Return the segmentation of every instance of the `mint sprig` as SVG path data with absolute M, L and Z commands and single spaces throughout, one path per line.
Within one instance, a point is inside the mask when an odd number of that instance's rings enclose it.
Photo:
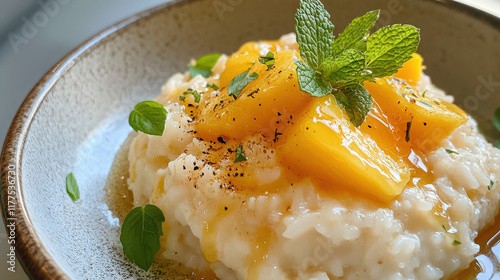
M 369 12 L 364 15 L 353 20 L 335 41 L 333 34 L 334 25 L 330 21 L 330 16 L 319 0 L 302 0 L 295 16 L 297 39 L 301 56 L 304 61 L 296 60 L 298 79 L 301 90 L 317 97 L 332 93 L 336 98 L 340 106 L 344 108 L 352 123 L 357 127 L 361 125 L 371 109 L 372 99 L 368 92 L 363 86 L 363 81 L 371 81 L 376 78 L 382 78 L 396 73 L 403 63 L 410 59 L 417 49 L 420 41 L 419 29 L 409 25 L 394 25 L 384 27 L 369 35 L 379 17 L 379 10 Z

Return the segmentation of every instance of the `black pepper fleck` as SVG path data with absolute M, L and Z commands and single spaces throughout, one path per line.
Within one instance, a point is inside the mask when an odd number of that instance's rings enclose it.
M 410 131 L 412 122 L 407 122 L 407 127 L 405 140 L 407 141 L 405 142 L 409 142 L 410 140 Z
M 228 141 L 226 140 L 222 137 L 218 137 L 217 139 L 219 143 L 220 143 L 224 144 Z

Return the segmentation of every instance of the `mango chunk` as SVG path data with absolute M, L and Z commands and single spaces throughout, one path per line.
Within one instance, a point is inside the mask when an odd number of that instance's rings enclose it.
M 360 194 L 386 203 L 401 193 L 410 178 L 410 170 L 402 159 L 396 160 L 385 153 L 376 142 L 358 128 L 353 126 L 345 112 L 337 103 L 333 96 L 329 95 L 321 98 L 316 98 L 308 106 L 297 122 L 286 130 L 278 145 L 278 154 L 281 158 L 282 164 L 289 167 L 292 171 L 301 174 L 306 174 L 314 180 L 319 181 L 319 185 L 327 192 L 337 191 L 339 188 Z
M 419 54 L 415 53 L 416 54 L 413 54 L 412 58 L 403 64 L 403 67 L 399 69 L 397 73 L 394 74 L 394 77 L 405 80 L 408 84 L 413 86 L 417 85 L 417 84 L 420 79 L 423 67 L 423 59 Z
M 373 98 L 387 117 L 394 130 L 413 147 L 423 152 L 429 152 L 435 150 L 439 144 L 455 130 L 459 126 L 467 122 L 468 118 L 467 114 L 454 104 L 438 100 L 431 99 L 418 92 L 404 82 L 394 78 L 386 77 L 387 78 L 378 79 L 374 82 L 365 82 L 364 86 L 369 91 Z
M 298 52 L 293 50 L 285 50 L 275 53 L 275 66 L 270 69 L 257 61 L 251 68 L 249 73 L 255 72 L 259 75 L 257 79 L 249 83 L 243 90 L 236 100 L 228 94 L 227 87 L 221 83 L 221 90 L 219 94 L 209 99 L 206 104 L 202 106 L 197 117 L 196 131 L 198 136 L 204 139 L 214 139 L 220 136 L 236 139 L 241 139 L 247 135 L 261 133 L 271 137 L 276 131 L 277 127 L 282 125 L 299 112 L 311 101 L 310 95 L 301 91 L 298 84 L 295 61 L 300 58 Z M 237 75 L 231 67 L 227 66 L 227 70 Z
M 225 71 L 221 75 L 220 79 L 221 87 L 227 87 L 232 79 L 239 74 L 245 71 L 253 65 L 257 60 L 259 56 L 264 56 L 270 51 L 274 53 L 282 50 L 286 47 L 278 41 L 262 41 L 258 42 L 250 42 L 246 43 L 236 52 L 227 59 Z

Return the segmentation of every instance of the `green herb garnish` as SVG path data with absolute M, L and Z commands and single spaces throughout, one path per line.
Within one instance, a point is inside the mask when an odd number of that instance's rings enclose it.
M 457 152 L 452 150 L 446 149 L 444 150 L 449 154 L 460 154 Z
M 184 95 L 179 97 L 180 100 L 185 100 L 187 95 L 191 94 L 193 95 L 195 100 L 193 100 L 197 103 L 201 102 L 200 101 L 201 96 L 200 95 L 196 90 L 192 90 L 190 89 L 182 94 Z M 182 97 L 184 98 L 181 98 Z
M 275 64 L 275 60 L 274 53 L 273 52 L 269 52 L 264 56 L 260 56 L 258 59 L 258 61 L 262 64 L 266 65 L 267 67 L 267 69 L 271 69 L 274 65 Z
M 427 92 L 427 90 L 425 90 L 422 95 L 422 96 L 424 99 Z
M 371 108 L 372 102 L 371 96 L 362 85 L 364 81 L 371 81 L 376 78 L 381 78 L 396 73 L 403 63 L 410 59 L 417 49 L 420 41 L 419 29 L 409 25 L 394 25 L 384 27 L 369 35 L 379 17 L 380 11 L 371 11 L 360 17 L 353 20 L 347 28 L 335 39 L 333 32 L 334 26 L 330 21 L 330 16 L 319 0 L 300 0 L 300 6 L 295 16 L 296 22 L 295 28 L 301 56 L 304 61 L 296 61 L 298 78 L 301 90 L 318 97 L 333 93 L 340 106 L 344 108 L 355 126 L 360 126 L 363 122 Z
M 196 61 L 195 65 L 189 65 L 189 71 L 190 75 L 193 79 L 196 75 L 200 75 L 206 78 L 210 76 L 212 74 L 212 70 L 215 65 L 220 57 L 222 55 L 218 53 L 212 53 L 214 54 L 209 54 L 202 56 L 196 60 Z
M 152 135 L 160 136 L 164 133 L 167 111 L 162 104 L 154 101 L 145 101 L 136 105 L 134 109 L 130 114 L 129 119 L 129 123 L 132 128 L 136 131 L 141 131 L 147 134 Z
M 66 178 L 66 190 L 73 202 L 77 201 L 80 197 L 80 194 L 79 187 L 73 173 L 70 173 Z
M 443 223 L 442 227 L 446 233 L 448 232 L 444 224 Z
M 455 246 L 463 244 L 459 241 L 457 240 L 456 240 L 454 240 L 452 244 Z
M 163 234 L 162 227 L 162 223 L 166 220 L 161 210 L 156 206 L 149 204 L 143 207 L 136 207 L 128 214 L 123 223 L 121 231 L 120 239 L 124 252 L 128 259 L 146 271 L 150 268 L 154 260 L 156 254 L 160 248 L 160 238 Z
M 239 145 L 236 149 L 236 156 L 234 162 L 234 163 L 243 162 L 241 161 L 246 161 L 247 159 L 242 149 L 243 149 L 242 145 Z
M 233 78 L 230 82 L 228 88 L 228 93 L 231 97 L 231 95 L 236 99 L 244 88 L 252 81 L 258 78 L 259 77 L 258 73 L 254 72 L 250 74 L 248 74 L 250 70 L 250 68 L 242 73 Z
M 212 88 L 214 90 L 219 90 L 220 88 L 216 85 L 212 83 L 207 83 L 206 87 L 208 88 Z
M 488 190 L 491 190 L 493 188 L 494 184 L 494 183 L 491 179 L 490 182 L 488 186 Z

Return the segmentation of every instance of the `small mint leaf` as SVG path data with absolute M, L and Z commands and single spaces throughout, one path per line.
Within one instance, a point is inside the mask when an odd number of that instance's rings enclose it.
M 275 63 L 275 59 L 274 54 L 273 52 L 269 52 L 264 56 L 260 56 L 258 59 L 258 61 L 262 64 L 266 65 L 268 70 L 272 68 L 273 67 Z
M 80 198 L 80 194 L 79 187 L 73 173 L 70 173 L 66 178 L 66 190 L 71 199 L 75 202 Z
M 132 128 L 136 131 L 141 131 L 147 134 L 152 135 L 160 136 L 164 133 L 167 111 L 162 104 L 154 101 L 145 101 L 136 105 L 134 109 L 130 114 L 129 119 L 129 123 Z
M 320 97 L 328 94 L 332 92 L 333 88 L 331 84 L 324 81 L 321 74 L 317 72 L 312 68 L 302 61 L 296 60 L 295 63 L 297 66 L 297 73 L 300 89 L 305 92 L 310 94 L 312 96 Z
M 193 90 L 189 89 L 189 90 L 183 93 L 183 97 L 185 98 L 178 97 L 181 99 L 179 100 L 185 100 L 187 95 L 192 94 L 194 97 L 195 103 L 199 103 L 201 98 L 201 95 L 195 90 Z
M 307 64 L 315 70 L 318 70 L 325 59 L 332 56 L 332 52 L 331 47 L 334 42 L 333 30 L 335 26 L 331 23 L 329 14 L 325 9 L 322 3 L 318 0 L 300 0 L 300 6 L 295 16 L 296 22 L 295 28 L 301 56 Z
M 161 248 L 160 238 L 163 234 L 162 223 L 165 222 L 165 218 L 161 210 L 155 205 L 149 204 L 143 207 L 136 207 L 126 216 L 121 229 L 120 241 L 123 247 L 123 250 L 127 258 L 144 270 L 148 271 L 154 261 L 155 256 Z
M 214 90 L 219 90 L 220 88 L 216 85 L 212 83 L 207 83 L 206 87 L 208 88 L 212 88 Z
M 380 10 L 375 10 L 370 12 L 369 12 L 364 15 L 353 20 L 338 37 L 335 41 L 333 45 L 333 56 L 337 56 L 346 50 L 350 49 L 354 49 L 360 51 L 365 51 L 366 47 L 366 41 L 369 35 L 380 15 Z
M 356 80 L 356 79 L 364 69 L 365 59 L 364 55 L 360 52 L 355 50 L 350 49 L 345 51 L 336 58 L 335 59 L 329 58 L 322 64 L 321 68 L 323 76 L 329 81 L 334 81 L 336 87 L 342 86 L 352 82 Z
M 366 117 L 370 111 L 372 106 L 372 97 L 368 91 L 361 85 L 354 85 L 346 88 L 341 91 L 334 94 L 337 101 L 342 108 L 344 108 L 349 117 L 351 122 L 355 127 L 359 127 L 364 121 Z
M 244 152 L 243 153 L 243 149 L 242 145 L 239 145 L 236 149 L 236 154 L 235 158 L 234 163 L 242 162 L 247 160 L 247 158 Z
M 206 78 L 210 76 L 212 74 L 212 70 L 215 65 L 220 57 L 222 55 L 218 53 L 212 53 L 214 54 L 209 54 L 202 56 L 196 60 L 196 61 L 195 65 L 189 65 L 189 72 L 191 77 L 193 78 L 197 75 L 200 75 Z
M 235 100 L 238 96 L 239 96 L 242 90 L 252 81 L 258 78 L 259 77 L 258 73 L 254 72 L 250 74 L 248 74 L 250 70 L 250 68 L 242 73 L 233 78 L 230 82 L 228 88 L 228 94 L 233 96 Z
M 394 74 L 401 68 L 404 62 L 408 61 L 417 50 L 420 42 L 420 33 L 418 29 L 410 25 L 393 25 L 381 28 L 370 36 L 367 41 L 367 50 L 363 53 L 366 57 L 366 68 L 367 72 L 361 80 L 371 80 L 375 78 L 380 78 Z

